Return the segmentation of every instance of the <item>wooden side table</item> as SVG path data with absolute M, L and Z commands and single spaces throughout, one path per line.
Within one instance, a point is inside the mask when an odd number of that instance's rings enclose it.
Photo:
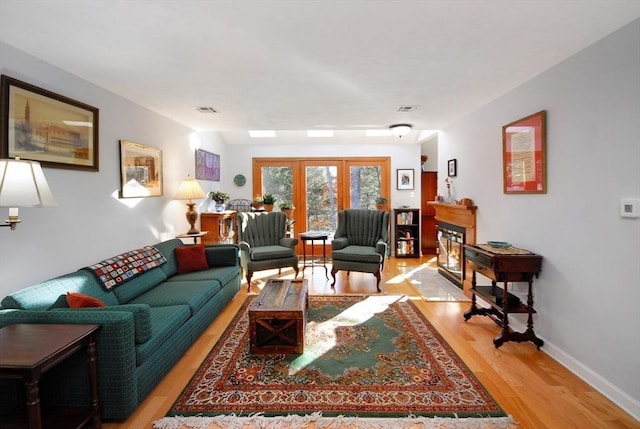
M 303 252 L 303 277 L 304 275 L 304 268 L 311 267 L 313 274 L 313 268 L 316 266 L 321 266 L 324 268 L 326 277 L 328 280 L 328 270 L 326 264 L 327 259 L 326 256 L 326 241 L 328 238 L 329 234 L 325 232 L 311 231 L 300 233 L 300 238 L 302 242 Z M 316 262 L 314 250 L 314 241 L 322 241 L 322 259 L 320 264 Z M 306 247 L 307 241 L 310 241 L 311 253 L 311 260 L 307 261 Z
M 15 324 L 0 328 L 0 378 L 20 379 L 24 383 L 27 400 L 28 429 L 41 429 L 43 424 L 41 412 L 38 384 L 42 374 L 66 359 L 82 348 L 86 346 L 90 382 L 91 398 L 90 409 L 82 411 L 77 418 L 66 413 L 56 421 L 55 416 L 47 417 L 47 426 L 58 427 L 81 428 L 91 421 L 94 428 L 101 428 L 101 423 L 97 385 L 96 340 L 100 325 L 68 324 Z M 5 427 L 1 421 L 0 427 Z
M 197 244 L 198 237 L 199 238 L 203 239 L 201 238 L 208 234 L 208 231 L 201 231 L 201 232 L 193 234 L 188 234 L 184 233 L 176 236 L 176 238 L 185 239 L 193 238 L 194 243 L 192 244 Z

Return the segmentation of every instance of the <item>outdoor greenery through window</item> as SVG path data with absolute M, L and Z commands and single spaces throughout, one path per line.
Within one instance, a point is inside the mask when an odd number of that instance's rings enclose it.
M 348 158 L 344 159 L 322 158 L 299 159 L 289 158 L 280 159 L 268 158 L 253 159 L 254 182 L 253 187 L 254 195 L 273 194 L 276 198 L 275 209 L 284 202 L 291 202 L 295 206 L 294 215 L 295 234 L 306 231 L 321 231 L 333 234 L 337 226 L 337 212 L 347 208 L 376 209 L 376 198 L 383 197 L 389 199 L 390 185 L 390 160 L 387 156 L 379 158 Z

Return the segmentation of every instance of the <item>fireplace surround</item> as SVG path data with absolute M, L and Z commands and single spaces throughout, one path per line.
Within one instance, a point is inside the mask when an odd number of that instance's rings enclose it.
M 463 245 L 476 243 L 476 208 L 470 200 L 466 199 L 467 204 L 449 204 L 432 201 L 426 204 L 433 206 L 435 210 L 436 228 L 438 245 L 437 249 L 438 259 L 438 270 L 440 274 L 464 290 L 471 290 L 471 271 L 466 262 L 464 256 Z

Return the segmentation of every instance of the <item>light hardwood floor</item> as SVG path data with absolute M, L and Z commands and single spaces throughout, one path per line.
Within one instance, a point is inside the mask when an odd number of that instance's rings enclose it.
M 427 302 L 419 298 L 415 289 L 400 273 L 397 267 L 419 265 L 428 261 L 424 257 L 420 259 L 388 259 L 381 284 L 382 293 L 407 295 L 413 299 L 429 320 L 485 386 L 505 411 L 515 419 L 521 428 L 640 428 L 640 423 L 550 357 L 530 343 L 507 343 L 497 350 L 491 340 L 501 329 L 487 317 L 475 316 L 465 323 L 462 315 L 469 308 L 469 303 L 449 302 Z M 247 295 L 246 282 L 243 288 L 223 312 L 208 328 L 129 419 L 121 422 L 104 422 L 103 429 L 132 429 L 151 428 L 153 421 L 163 417 L 235 314 Z M 331 288 L 323 269 L 316 267 L 313 273 L 308 267 L 303 274 L 309 280 L 310 294 L 376 294 L 375 281 L 371 274 L 351 273 L 348 280 L 345 273 L 338 273 L 335 293 Z M 250 294 L 258 294 L 267 277 L 279 278 L 276 270 L 254 274 Z M 283 270 L 281 277 L 293 278 L 293 270 Z

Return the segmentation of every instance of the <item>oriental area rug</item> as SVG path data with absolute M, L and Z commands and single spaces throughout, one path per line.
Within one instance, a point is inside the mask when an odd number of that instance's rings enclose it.
M 512 427 L 513 423 L 479 381 L 410 300 L 401 296 L 333 296 L 310 296 L 303 355 L 252 355 L 249 351 L 249 322 L 247 309 L 253 297 L 248 298 L 203 363 L 178 398 L 165 418 L 154 422 L 154 429 L 190 428 L 396 428 L 490 428 Z

